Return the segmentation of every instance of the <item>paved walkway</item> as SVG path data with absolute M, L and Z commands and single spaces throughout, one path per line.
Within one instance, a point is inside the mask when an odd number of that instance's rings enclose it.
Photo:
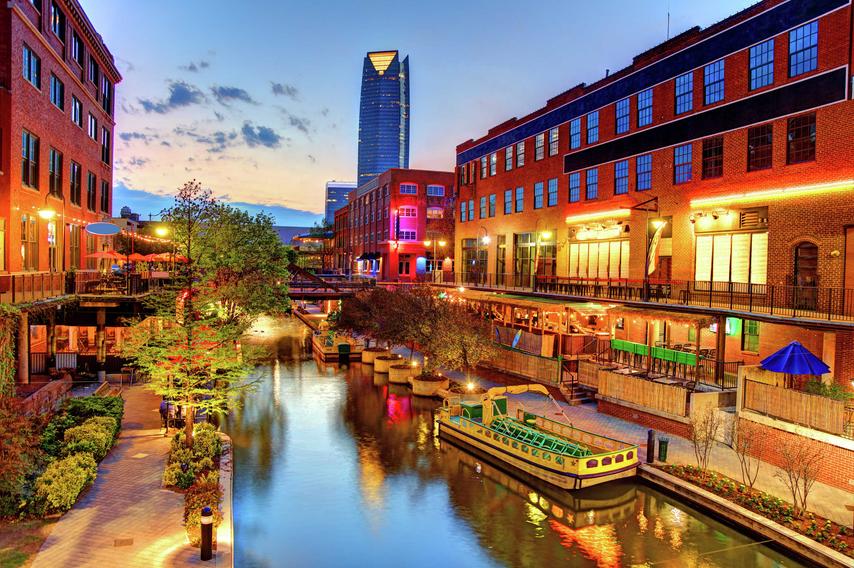
M 99 466 L 97 480 L 72 509 L 59 520 L 48 538 L 43 544 L 33 564 L 33 568 L 84 567 L 149 567 L 187 565 L 190 558 L 198 558 L 198 550 L 189 547 L 182 524 L 184 496 L 161 488 L 161 479 L 170 438 L 163 438 L 158 409 L 159 397 L 140 386 L 126 388 L 123 394 L 126 401 L 122 432 L 116 445 Z
M 641 446 L 640 456 L 645 457 L 648 428 L 610 415 L 599 413 L 595 403 L 572 406 L 562 400 L 557 400 L 561 410 L 574 426 Z M 854 495 L 837 488 L 816 481 L 810 494 L 809 508 L 815 513 L 847 525 L 851 523 L 851 513 L 844 506 L 854 504 Z M 737 480 L 741 480 L 741 469 L 735 452 L 724 444 L 716 443 L 709 461 L 710 468 Z M 785 485 L 774 475 L 778 468 L 763 461 L 760 467 L 759 475 L 755 487 L 790 502 L 791 497 Z M 670 441 L 668 451 L 668 463 L 697 465 L 692 445 L 689 440 L 671 434 L 663 433 Z M 529 410 L 563 422 L 567 421 L 554 405 L 541 395 L 525 394 L 513 398 L 523 403 Z M 470 375 L 474 381 L 485 388 L 507 384 L 519 384 L 527 381 L 493 371 L 480 369 Z M 464 374 L 456 372 L 447 372 L 450 378 L 463 382 Z M 394 349 L 406 358 L 410 355 L 407 348 Z M 421 355 L 416 353 L 415 358 L 420 361 Z

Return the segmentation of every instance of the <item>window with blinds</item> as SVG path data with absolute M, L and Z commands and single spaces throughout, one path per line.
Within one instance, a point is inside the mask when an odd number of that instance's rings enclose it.
M 609 279 L 629 278 L 629 241 L 625 239 L 612 241 L 569 243 L 569 277 Z
M 765 284 L 767 276 L 767 259 L 768 233 L 729 233 L 731 234 L 697 235 L 695 250 L 695 281 L 701 281 Z

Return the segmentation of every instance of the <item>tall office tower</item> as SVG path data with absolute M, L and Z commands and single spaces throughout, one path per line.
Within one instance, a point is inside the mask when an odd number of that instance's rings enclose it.
M 359 186 L 391 168 L 409 168 L 409 139 L 410 135 L 409 118 L 410 111 L 409 96 L 409 73 L 408 56 L 401 61 L 397 51 L 368 52 L 364 60 L 360 107 L 357 182 Z
M 355 190 L 357 186 L 355 182 L 341 182 L 333 180 L 326 183 L 325 218 L 326 223 L 331 225 L 334 221 L 334 217 L 335 211 L 348 204 L 348 198 L 351 191 Z

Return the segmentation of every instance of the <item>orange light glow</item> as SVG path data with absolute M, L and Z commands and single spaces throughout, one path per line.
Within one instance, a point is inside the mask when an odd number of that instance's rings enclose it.
M 691 200 L 691 207 L 699 207 L 737 203 L 750 202 L 760 200 L 789 198 L 815 194 L 830 193 L 854 190 L 854 181 L 850 179 L 836 182 L 780 188 L 711 197 Z
M 622 208 L 612 210 L 568 216 L 564 221 L 568 224 L 577 224 L 599 219 L 618 218 L 624 218 L 630 216 L 632 210 L 628 209 Z

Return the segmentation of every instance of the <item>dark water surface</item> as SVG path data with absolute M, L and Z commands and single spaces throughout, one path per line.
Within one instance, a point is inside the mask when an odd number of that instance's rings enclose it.
M 458 567 L 502 566 L 525 567 L 583 566 L 752 567 L 801 566 L 772 549 L 670 497 L 639 483 L 616 483 L 573 494 L 550 488 L 546 485 L 515 477 L 489 462 L 434 436 L 433 413 L 439 402 L 411 396 L 409 390 L 373 375 L 372 368 L 355 363 L 348 370 L 314 361 L 305 349 L 307 331 L 297 320 L 263 321 L 254 336 L 271 348 L 272 361 L 258 369 L 259 389 L 245 396 L 244 405 L 225 425 L 235 447 L 234 507 L 236 567 Z

